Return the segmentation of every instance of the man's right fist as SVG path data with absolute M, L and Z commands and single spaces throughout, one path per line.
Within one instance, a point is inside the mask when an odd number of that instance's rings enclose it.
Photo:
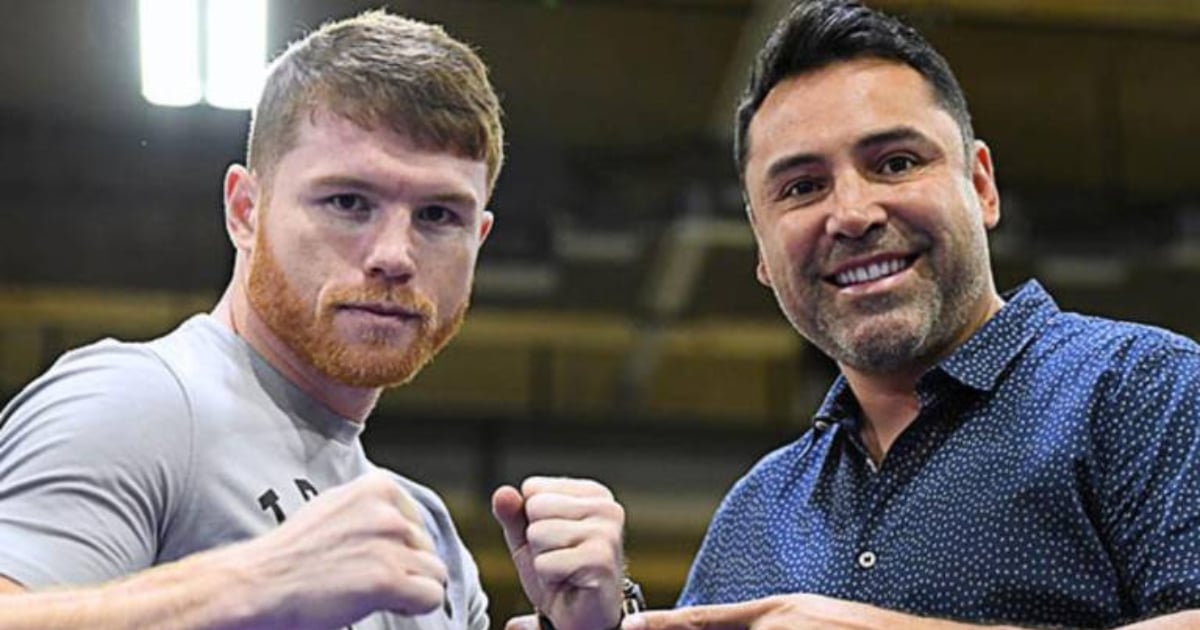
M 404 615 L 418 615 L 441 608 L 446 597 L 447 568 L 436 552 L 420 507 L 393 477 L 378 470 L 317 496 L 275 531 L 238 546 L 243 568 L 253 576 L 255 599 L 266 599 L 261 614 L 252 614 L 262 626 L 320 630 L 342 628 L 376 611 L 389 611 Z

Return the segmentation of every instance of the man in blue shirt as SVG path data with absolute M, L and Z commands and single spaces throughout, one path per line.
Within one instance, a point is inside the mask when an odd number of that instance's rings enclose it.
M 759 57 L 737 116 L 736 157 L 759 253 L 758 279 L 772 290 L 795 330 L 835 360 L 841 370 L 808 434 L 762 459 L 725 497 L 696 559 L 677 611 L 647 613 L 625 619 L 624 630 L 679 628 L 952 627 L 973 623 L 1037 626 L 1175 628 L 1200 625 L 1200 347 L 1165 330 L 1062 312 L 1035 281 L 1003 297 L 994 286 L 985 234 L 1001 217 L 990 149 L 973 135 L 965 99 L 947 63 L 917 32 L 887 16 L 848 0 L 818 0 L 798 4 L 775 30 Z

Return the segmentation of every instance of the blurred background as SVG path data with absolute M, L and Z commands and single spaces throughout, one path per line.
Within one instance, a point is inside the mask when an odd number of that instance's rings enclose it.
M 387 394 L 364 435 L 374 459 L 441 491 L 480 562 L 497 621 L 526 608 L 487 506 L 492 488 L 536 472 L 598 477 L 611 485 L 629 510 L 629 567 L 658 607 L 673 603 L 710 515 L 725 491 L 759 456 L 801 434 L 835 370 L 786 326 L 769 292 L 753 280 L 754 252 L 730 158 L 731 113 L 753 53 L 787 3 L 771 0 L 268 0 L 266 41 L 270 55 L 324 20 L 379 6 L 437 23 L 477 47 L 489 64 L 506 111 L 508 161 L 492 204 L 498 223 L 482 255 L 473 309 L 461 336 L 410 386 Z M 929 37 L 953 65 L 972 105 L 978 134 L 993 147 L 1003 197 L 1002 220 L 990 242 L 1001 289 L 1036 276 L 1067 308 L 1150 322 L 1200 336 L 1200 0 L 875 0 L 872 5 L 901 13 Z M 134 0 L 0 0 L 0 399 L 5 401 L 64 350 L 107 335 L 137 340 L 158 335 L 215 301 L 231 270 L 232 252 L 222 228 L 220 183 L 225 166 L 242 158 L 249 113 L 206 106 L 159 107 L 143 100 L 139 76 L 138 3 Z

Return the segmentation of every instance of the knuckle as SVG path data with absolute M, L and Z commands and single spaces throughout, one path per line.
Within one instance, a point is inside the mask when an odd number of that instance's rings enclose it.
M 526 537 L 531 544 L 538 543 L 540 544 L 552 534 L 555 525 L 545 520 L 530 522 L 526 530 Z
M 601 504 L 600 513 L 612 521 L 623 526 L 626 518 L 626 509 L 620 504 L 611 500 Z
M 606 486 L 595 480 L 589 479 L 577 479 L 573 481 L 579 485 L 580 490 L 594 496 L 610 500 L 612 500 L 614 497 L 610 489 Z
M 521 487 L 521 492 L 527 499 L 532 496 L 543 490 L 547 484 L 551 483 L 551 478 L 543 476 L 530 476 L 523 480 Z
M 394 542 L 384 537 L 377 537 L 367 542 L 363 549 L 363 552 L 369 564 L 389 573 L 392 571 L 391 565 L 397 552 L 397 548 Z
M 359 570 L 356 574 L 363 580 L 363 585 L 367 592 L 385 594 L 393 588 L 399 575 L 387 562 L 373 562 Z
M 708 618 L 704 611 L 696 608 L 690 608 L 681 610 L 683 620 L 687 627 L 699 630 L 709 627 Z
M 373 470 L 361 476 L 357 483 L 363 488 L 373 492 L 386 491 L 390 488 L 396 487 L 396 485 L 386 473 L 378 470 Z
M 564 582 L 569 577 L 569 573 L 564 571 L 560 566 L 545 555 L 538 555 L 533 560 L 534 569 L 537 574 L 543 581 L 553 584 Z
M 443 560 L 438 556 L 430 552 L 422 552 L 427 559 L 426 563 L 429 568 L 428 575 L 435 579 L 440 583 L 445 583 L 449 577 L 449 569 Z
M 554 507 L 555 501 L 553 495 L 543 494 L 536 494 L 532 496 L 527 496 L 525 506 L 526 517 L 531 523 L 552 516 L 554 512 Z
M 400 608 L 410 614 L 423 614 L 436 609 L 445 598 L 444 588 L 425 579 L 417 578 L 410 578 L 396 582 L 396 588 L 395 597 L 401 604 Z
M 404 538 L 411 532 L 412 524 L 393 508 L 385 504 L 381 504 L 369 514 L 377 532 L 383 537 Z

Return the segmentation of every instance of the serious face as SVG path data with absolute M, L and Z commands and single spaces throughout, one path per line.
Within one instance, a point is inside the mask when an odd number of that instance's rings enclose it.
M 405 383 L 456 333 L 467 307 L 478 250 L 490 230 L 492 216 L 483 210 L 487 197 L 487 168 L 484 162 L 419 148 L 407 138 L 388 130 L 364 129 L 341 117 L 319 111 L 302 122 L 294 148 L 281 158 L 261 190 L 254 247 L 250 257 L 248 292 L 250 303 L 272 332 L 300 358 L 332 380 L 351 386 L 376 387 Z
M 937 105 L 927 84 L 917 72 L 902 64 L 870 58 L 838 63 L 781 81 L 768 95 L 750 123 L 745 185 L 759 252 L 758 278 L 773 290 L 785 315 L 797 330 L 837 362 L 863 372 L 887 373 L 936 359 L 966 339 L 986 319 L 993 294 L 985 231 L 998 223 L 999 211 L 990 156 L 985 145 L 978 143 L 966 164 L 960 132 L 952 117 Z

